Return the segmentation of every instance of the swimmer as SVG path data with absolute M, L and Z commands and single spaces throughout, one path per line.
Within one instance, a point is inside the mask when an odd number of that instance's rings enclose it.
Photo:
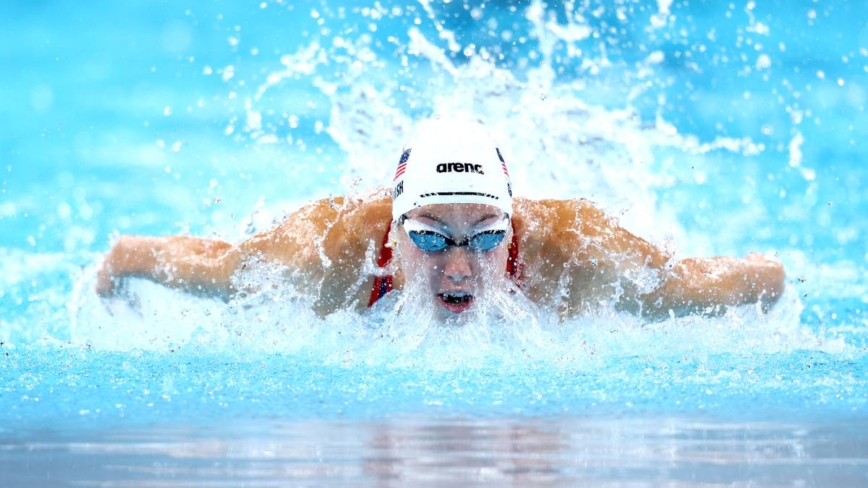
M 389 293 L 421 289 L 422 300 L 435 307 L 439 319 L 448 319 L 473 309 L 495 290 L 514 289 L 541 307 L 555 309 L 562 319 L 611 308 L 654 320 L 690 314 L 719 315 L 734 306 L 758 303 L 765 312 L 782 296 L 785 274 L 781 263 L 754 253 L 743 258 L 725 257 L 674 259 L 669 253 L 620 227 L 618 223 L 586 200 L 533 200 L 513 197 L 508 171 L 499 149 L 483 126 L 476 123 L 436 118 L 422 122 L 402 153 L 391 188 L 368 198 L 336 198 L 316 201 L 287 216 L 282 223 L 239 244 L 181 236 L 157 237 L 120 236 L 98 270 L 96 290 L 102 298 L 117 295 L 128 278 L 141 278 L 197 295 L 229 300 L 245 291 L 238 278 L 261 262 L 279 266 L 289 286 L 312 293 L 314 310 L 320 317 L 350 307 L 362 312 Z

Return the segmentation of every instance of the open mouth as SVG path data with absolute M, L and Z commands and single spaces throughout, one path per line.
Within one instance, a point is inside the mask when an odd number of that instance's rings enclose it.
M 448 292 L 437 295 L 441 303 L 446 309 L 456 313 L 460 313 L 465 311 L 471 307 L 474 298 L 471 294 L 464 292 Z

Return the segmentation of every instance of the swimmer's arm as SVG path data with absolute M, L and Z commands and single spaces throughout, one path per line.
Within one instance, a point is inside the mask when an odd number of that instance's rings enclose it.
M 198 296 L 216 298 L 227 301 L 233 298 L 239 291 L 233 283 L 233 277 L 254 260 L 278 265 L 298 281 L 316 282 L 322 272 L 322 259 L 311 252 L 316 246 L 312 243 L 315 230 L 302 225 L 297 215 L 291 215 L 283 225 L 258 235 L 236 246 L 221 241 L 182 236 L 150 237 L 125 235 L 120 237 L 104 260 L 98 272 L 96 292 L 103 297 L 112 297 L 123 288 L 129 278 L 140 278 Z
M 313 251 L 313 237 L 324 232 L 326 215 L 322 215 L 315 204 L 300 210 L 289 216 L 283 224 L 253 237 L 236 246 L 220 241 L 183 236 L 151 237 L 125 235 L 120 237 L 105 258 L 98 272 L 96 292 L 103 297 L 111 297 L 121 290 L 129 278 L 141 278 L 175 289 L 199 296 L 230 300 L 238 291 L 233 284 L 233 276 L 253 259 L 277 264 L 297 276 L 301 273 L 314 280 L 321 262 Z
M 358 311 L 366 310 L 373 283 L 371 268 L 391 220 L 391 199 L 383 195 L 367 199 L 331 198 L 314 202 L 292 215 L 282 224 L 268 233 L 254 238 L 241 245 L 242 254 L 256 256 L 261 260 L 273 262 L 283 267 L 289 284 L 313 297 L 312 309 L 321 317 L 339 310 L 354 308 Z
M 719 257 L 676 260 L 656 246 L 622 228 L 617 222 L 586 201 L 580 200 L 553 201 L 549 199 L 534 206 L 522 205 L 529 218 L 550 223 L 555 232 L 546 239 L 549 243 L 543 254 L 551 272 L 560 268 L 564 270 L 566 280 L 556 274 L 549 276 L 568 285 L 555 293 L 564 297 L 562 305 L 563 315 L 569 316 L 594 308 L 596 304 L 614 299 L 615 308 L 653 319 L 691 314 L 716 315 L 724 313 L 727 307 L 759 302 L 765 312 L 779 299 L 784 289 L 785 274 L 781 263 L 755 254 L 742 258 Z
M 383 197 L 366 202 L 352 201 L 336 198 L 314 202 L 291 214 L 279 225 L 235 246 L 224 242 L 190 237 L 150 237 L 122 236 L 105 258 L 98 273 L 96 290 L 101 296 L 111 297 L 122 287 L 127 278 L 141 278 L 196 295 L 217 298 L 227 301 L 240 291 L 234 286 L 233 277 L 253 261 L 275 264 L 284 270 L 287 281 L 316 297 L 313 309 L 323 316 L 356 301 L 356 308 L 362 309 L 367 304 L 366 297 L 370 292 L 370 280 L 362 271 L 370 242 L 379 242 L 390 218 L 390 202 Z
M 751 254 L 744 258 L 722 257 L 684 259 L 677 262 L 670 269 L 662 271 L 662 284 L 653 292 L 639 297 L 642 304 L 642 314 L 650 318 L 666 318 L 672 313 L 677 316 L 693 313 L 705 315 L 718 315 L 726 311 L 726 307 L 757 303 L 765 313 L 780 299 L 785 287 L 785 273 L 782 264 L 758 254 Z
M 639 314 L 652 320 L 691 314 L 711 316 L 723 314 L 728 307 L 759 303 L 764 313 L 781 298 L 784 288 L 785 273 L 782 264 L 754 253 L 744 258 L 724 257 L 675 259 L 652 244 L 620 227 L 613 219 L 601 216 L 596 222 L 596 229 L 591 231 L 599 245 L 595 247 L 602 275 L 608 274 L 610 283 L 619 283 L 623 293 L 616 302 L 617 308 Z
M 102 297 L 110 297 L 116 294 L 128 278 L 143 278 L 165 286 L 201 296 L 209 296 L 227 300 L 235 293 L 231 277 L 240 264 L 240 254 L 236 248 L 226 242 L 181 236 L 161 237 L 148 237 L 124 235 L 119 238 L 103 261 L 98 272 L 96 290 Z

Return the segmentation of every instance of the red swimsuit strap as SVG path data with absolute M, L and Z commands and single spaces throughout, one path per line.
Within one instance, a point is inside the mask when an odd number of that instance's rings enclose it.
M 512 223 L 513 236 L 508 250 L 509 254 L 507 262 L 506 271 L 511 280 L 517 283 L 521 277 L 522 267 L 519 258 L 519 250 L 518 237 L 515 231 L 514 223 Z
M 514 223 L 512 223 L 513 233 L 512 239 L 508 249 L 509 255 L 507 261 L 506 270 L 507 274 L 513 281 L 518 282 L 521 276 L 522 268 L 519 258 L 519 252 L 518 237 L 515 231 Z M 393 290 L 393 278 L 390 274 L 381 276 L 376 276 L 373 285 L 368 307 L 373 306 L 377 301 L 388 293 Z M 386 268 L 390 264 L 392 257 L 392 248 L 388 245 L 389 241 L 389 235 L 391 227 L 391 222 L 386 230 L 381 247 L 377 265 L 382 270 Z
M 388 293 L 393 290 L 392 275 L 379 275 L 375 277 L 368 307 L 373 306 L 377 301 Z M 387 227 L 380 250 L 380 254 L 377 263 L 378 267 L 382 270 L 386 268 L 390 263 L 392 258 L 392 248 L 388 245 L 389 241 L 389 235 L 391 227 L 391 222 Z

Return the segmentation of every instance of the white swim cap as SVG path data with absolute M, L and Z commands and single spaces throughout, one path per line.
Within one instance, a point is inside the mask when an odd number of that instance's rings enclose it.
M 478 123 L 460 119 L 434 118 L 422 122 L 404 149 L 393 182 L 393 219 L 398 220 L 401 216 L 415 208 L 435 204 L 465 203 L 488 204 L 499 208 L 508 214 L 512 215 L 512 190 L 506 165 L 497 146 L 485 128 Z

